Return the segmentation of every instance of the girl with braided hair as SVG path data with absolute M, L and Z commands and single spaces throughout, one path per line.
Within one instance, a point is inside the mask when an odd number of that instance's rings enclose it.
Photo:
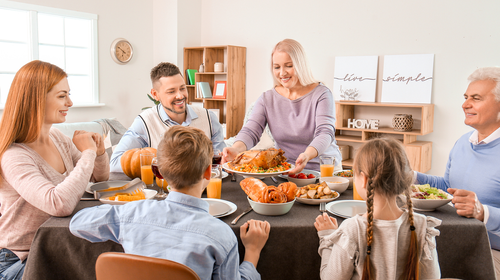
M 357 215 L 344 221 L 339 228 L 336 218 L 331 217 L 326 213 L 317 217 L 315 224 L 320 240 L 319 254 L 322 258 L 320 271 L 321 279 L 427 279 L 440 279 L 440 271 L 436 249 L 435 236 L 439 235 L 439 231 L 435 227 L 440 225 L 441 221 L 435 218 L 414 213 L 410 196 L 410 187 L 413 177 L 411 169 L 404 148 L 397 140 L 390 138 L 368 140 L 358 151 L 354 161 L 354 182 L 359 195 L 367 202 L 367 213 Z M 406 210 L 398 207 L 396 198 L 402 194 L 406 196 Z

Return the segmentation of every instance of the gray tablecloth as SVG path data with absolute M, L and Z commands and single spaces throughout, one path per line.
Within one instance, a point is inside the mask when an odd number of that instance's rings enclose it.
M 306 205 L 296 202 L 288 214 L 281 216 L 262 216 L 252 211 L 246 215 L 234 226 L 229 223 L 239 214 L 249 206 L 246 196 L 239 186 L 239 182 L 242 178 L 237 175 L 238 183 L 230 182 L 230 178 L 223 179 L 222 188 L 222 199 L 235 203 L 238 207 L 235 213 L 222 218 L 234 231 L 240 243 L 239 249 L 241 262 L 244 255 L 244 249 L 239 238 L 239 227 L 248 219 L 267 220 L 271 225 L 270 236 L 261 254 L 257 269 L 261 273 L 262 279 L 319 279 L 320 256 L 318 254 L 318 236 L 313 224 L 316 217 L 320 214 L 318 206 Z M 113 242 L 91 243 L 73 236 L 68 229 L 71 217 L 59 218 L 52 217 L 40 227 L 36 235 L 29 255 L 24 279 L 95 279 L 95 261 L 101 252 L 114 251 L 123 251 L 122 246 Z M 442 277 L 469 279 L 495 279 L 493 264 L 488 238 L 484 224 L 474 219 L 469 219 L 458 216 L 452 206 L 446 205 L 432 212 L 420 212 L 443 220 L 441 227 L 437 227 L 442 233 L 437 239 L 437 247 Z M 97 201 L 81 201 L 73 213 L 84 208 L 101 204 Z M 352 199 L 352 190 L 347 190 L 338 199 Z M 274 183 L 268 178 L 263 181 L 270 186 Z M 284 181 L 278 177 L 279 182 Z M 342 218 L 337 217 L 341 223 Z

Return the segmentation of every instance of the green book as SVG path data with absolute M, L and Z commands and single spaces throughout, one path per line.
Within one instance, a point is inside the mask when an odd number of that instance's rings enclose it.
M 187 74 L 188 78 L 188 81 L 189 85 L 195 85 L 195 73 L 198 72 L 197 70 L 193 69 L 186 69 Z

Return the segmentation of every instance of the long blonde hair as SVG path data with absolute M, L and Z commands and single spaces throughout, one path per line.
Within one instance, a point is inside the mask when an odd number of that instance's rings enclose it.
M 271 73 L 273 73 L 273 62 L 272 58 L 275 52 L 284 52 L 288 54 L 292 60 L 293 66 L 296 73 L 299 81 L 302 86 L 306 86 L 318 82 L 313 76 L 304 50 L 301 44 L 295 40 L 291 39 L 285 39 L 276 44 L 271 54 Z M 277 86 L 281 85 L 280 81 L 273 75 L 274 85 Z
M 396 140 L 392 138 L 382 138 L 378 139 L 373 139 L 364 144 L 358 151 L 355 158 L 354 171 L 356 175 L 363 173 L 368 179 L 366 191 L 367 191 L 367 218 L 368 222 L 367 231 L 367 251 L 363 269 L 362 280 L 372 279 L 370 257 L 373 240 L 373 198 L 375 192 L 382 195 L 391 196 L 402 194 L 406 194 L 408 210 L 411 236 L 406 269 L 404 279 L 418 279 L 418 245 L 415 231 L 413 213 L 413 208 L 410 196 L 410 186 L 413 180 L 413 176 L 406 153 L 403 146 Z
M 2 132 L 3 136 L 0 140 L 0 160 L 5 152 L 12 143 L 30 143 L 35 141 L 39 137 L 45 116 L 46 98 L 48 92 L 67 75 L 61 68 L 52 64 L 38 60 L 34 60 L 23 66 L 16 74 L 11 85 L 0 124 L 0 129 Z

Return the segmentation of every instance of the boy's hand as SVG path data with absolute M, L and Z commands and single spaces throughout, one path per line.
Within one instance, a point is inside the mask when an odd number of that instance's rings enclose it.
M 244 246 L 247 251 L 260 252 L 266 243 L 269 236 L 270 228 L 270 224 L 266 221 L 250 220 L 243 224 L 240 228 L 240 235 L 242 242 Z
M 337 221 L 334 217 L 330 217 L 327 213 L 323 213 L 323 214 L 318 216 L 315 221 L 314 225 L 318 232 L 324 230 L 333 229 L 337 229 L 338 227 Z

